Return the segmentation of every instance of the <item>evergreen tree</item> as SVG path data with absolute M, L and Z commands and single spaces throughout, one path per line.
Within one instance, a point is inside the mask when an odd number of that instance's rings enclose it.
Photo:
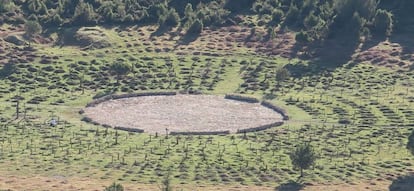
M 290 26 L 294 25 L 298 21 L 299 13 L 300 13 L 298 7 L 296 5 L 292 4 L 289 9 L 286 15 L 286 17 L 284 23 L 285 26 Z
M 392 33 L 393 26 L 393 22 L 392 13 L 388 11 L 382 9 L 378 9 L 375 16 L 374 23 L 374 29 L 377 33 L 381 35 L 390 36 Z
M 0 13 L 4 13 L 8 11 L 13 11 L 15 5 L 14 4 L 12 0 L 0 0 Z
M 290 77 L 290 73 L 287 69 L 283 67 L 283 68 L 278 69 L 276 72 L 275 78 L 279 86 L 280 82 L 284 81 Z
M 170 177 L 171 171 L 169 170 L 162 181 L 162 185 L 161 190 L 164 191 L 172 191 L 173 189 L 171 185 L 171 175 Z
M 178 25 L 180 21 L 180 18 L 178 14 L 175 9 L 170 9 L 166 18 L 165 17 L 165 21 L 163 23 L 164 25 L 174 27 Z
M 203 22 L 201 20 L 197 19 L 191 24 L 191 25 L 189 29 L 187 30 L 187 34 L 200 34 L 202 32 L 203 28 Z
M 354 12 L 353 16 L 349 22 L 347 26 L 346 31 L 349 31 L 351 36 L 358 37 L 361 35 L 361 32 L 366 22 L 366 20 L 360 16 L 358 12 Z
M 240 13 L 242 12 L 250 9 L 255 1 L 256 0 L 227 0 L 224 6 L 224 8 L 229 10 L 230 11 L 234 14 L 236 13 Z
M 272 19 L 271 24 L 277 26 L 275 25 L 279 25 L 282 20 L 284 16 L 284 14 L 282 10 L 276 8 L 276 10 L 275 8 L 272 12 Z
M 118 84 L 121 77 L 128 74 L 131 70 L 131 66 L 128 64 L 124 62 L 114 62 L 110 67 L 111 72 L 116 75 L 117 83 Z
M 191 4 L 189 3 L 188 3 L 185 8 L 184 16 L 184 20 L 185 19 L 189 20 L 194 18 L 195 15 Z
M 75 9 L 74 15 L 72 19 L 73 24 L 78 25 L 86 25 L 94 23 L 96 24 L 98 15 L 95 13 L 94 9 L 91 4 L 88 3 L 83 1 L 84 0 L 80 0 Z
M 38 34 L 42 32 L 42 28 L 40 24 L 36 21 L 32 20 L 30 20 L 26 22 L 24 27 L 25 29 L 25 35 L 29 38 L 34 37 L 32 36 Z
M 293 153 L 290 154 L 290 158 L 292 162 L 292 164 L 295 168 L 299 168 L 300 170 L 300 177 L 303 177 L 303 170 L 310 168 L 313 164 L 314 165 L 316 159 L 316 155 L 311 145 L 309 144 L 305 144 L 301 145 L 298 145 Z
M 298 32 L 295 37 L 295 40 L 300 43 L 308 43 L 312 41 L 312 39 L 309 35 L 308 32 L 306 32 L 302 30 L 303 31 Z
M 116 6 L 113 1 L 104 1 L 101 6 L 97 10 L 100 15 L 105 19 L 110 22 L 114 21 L 115 17 L 114 10 Z
M 304 19 L 304 23 L 303 24 L 306 30 L 309 30 L 313 28 L 322 22 L 320 18 L 312 13 L 310 14 Z

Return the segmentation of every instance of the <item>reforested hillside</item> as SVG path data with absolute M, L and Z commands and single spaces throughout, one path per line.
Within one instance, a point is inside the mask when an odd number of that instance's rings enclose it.
M 114 190 L 197 190 L 214 191 L 227 190 L 250 191 L 301 190 L 305 191 L 326 190 L 348 191 L 353 190 L 414 190 L 414 58 L 414 0 L 0 0 L 0 190 Z
M 265 26 L 271 34 L 277 26 L 283 29 L 288 29 L 298 32 L 296 38 L 300 42 L 308 42 L 344 36 L 369 38 L 375 36 L 388 36 L 395 32 L 400 32 L 412 31 L 410 11 L 414 6 L 413 1 L 405 0 L 386 1 L 382 0 L 257 0 L 120 0 L 113 1 L 101 0 L 0 0 L 1 22 L 10 23 L 23 23 L 29 20 L 38 21 L 43 27 L 60 26 L 84 26 L 100 24 L 116 25 L 121 24 L 153 24 L 157 23 L 163 26 L 173 27 L 179 26 L 186 30 L 191 29 L 191 32 L 197 32 L 204 27 L 208 26 L 239 25 L 243 20 L 243 16 L 253 15 L 258 19 L 250 23 L 243 22 L 244 24 Z

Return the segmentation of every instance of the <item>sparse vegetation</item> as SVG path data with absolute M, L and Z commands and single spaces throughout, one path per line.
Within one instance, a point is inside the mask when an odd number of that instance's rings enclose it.
M 381 189 L 391 180 L 408 175 L 413 171 L 414 103 L 414 80 L 412 42 L 406 35 L 413 32 L 412 1 L 338 0 L 294 0 L 158 1 L 137 0 L 101 1 L 0 0 L 0 49 L 0 173 L 5 174 L 0 183 L 5 189 L 20 190 L 24 186 L 32 189 L 55 190 L 58 182 L 59 189 L 99 190 L 116 181 L 106 189 L 138 190 L 143 187 L 153 191 L 163 184 L 178 190 L 193 190 L 195 185 L 208 189 L 220 187 L 242 189 L 273 189 L 291 185 L 302 188 L 331 184 L 335 186 L 365 183 L 364 189 Z M 151 94 L 155 92 L 224 95 L 250 102 L 261 102 L 267 109 L 284 111 L 285 124 L 277 127 L 268 126 L 213 135 L 177 133 L 167 128 L 152 134 L 122 126 L 101 124 L 83 116 L 86 104 L 113 98 L 121 99 L 121 95 Z M 294 169 L 307 170 L 300 184 L 292 184 L 298 173 Z M 24 33 L 33 38 L 31 48 L 25 47 Z M 183 120 L 188 118 L 170 110 L 170 114 Z M 92 184 L 75 184 L 72 180 L 89 181 Z M 50 119 L 56 119 L 56 127 L 49 126 Z M 235 119 L 234 113 L 229 112 L 224 116 Z M 19 184 L 29 180 L 32 184 Z M 233 121 L 223 121 L 223 126 Z M 190 116 L 195 109 L 188 109 Z

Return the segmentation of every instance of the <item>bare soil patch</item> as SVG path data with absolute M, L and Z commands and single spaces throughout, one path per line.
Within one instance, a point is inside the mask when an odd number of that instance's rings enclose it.
M 14 190 L 60 190 L 70 191 L 74 190 L 91 191 L 100 191 L 111 184 L 112 184 L 112 181 L 89 178 L 69 177 L 64 177 L 24 176 L 19 176 L 5 175 L 0 177 L 0 188 Z M 385 191 L 389 190 L 390 181 L 383 180 L 385 181 L 378 181 L 358 182 L 351 184 L 318 184 L 310 186 L 306 186 L 300 190 L 307 191 L 331 190 L 340 191 L 348 191 L 352 190 L 363 191 L 373 191 L 371 190 Z M 226 185 L 173 185 L 173 189 L 187 191 L 191 190 L 206 191 L 269 191 L 278 190 L 273 187 L 259 186 Z M 160 190 L 160 184 L 147 184 L 123 182 L 118 182 L 123 185 L 125 190 Z M 410 187 L 408 187 L 402 190 L 410 190 Z
M 282 116 L 278 113 L 257 103 L 249 103 L 225 99 L 223 97 L 210 95 L 177 95 L 175 96 L 147 96 L 112 100 L 101 103 L 93 107 L 89 107 L 85 109 L 85 115 L 96 122 L 114 127 L 118 126 L 122 127 L 142 129 L 146 132 L 155 133 L 164 133 L 167 129 L 171 132 L 209 132 L 226 131 L 235 132 L 238 130 L 252 128 L 282 121 Z
M 370 63 L 376 65 L 399 69 L 410 69 L 414 60 L 414 52 L 412 48 L 414 41 L 404 35 L 398 35 L 398 36 L 393 38 L 393 39 L 381 41 L 376 44 L 368 44 L 366 48 L 360 51 L 357 51 L 353 56 L 354 62 L 365 62 Z

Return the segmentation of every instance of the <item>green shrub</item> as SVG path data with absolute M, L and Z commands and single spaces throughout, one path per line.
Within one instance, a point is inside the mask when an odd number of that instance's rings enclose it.
M 124 189 L 122 185 L 118 183 L 116 183 L 114 182 L 113 184 L 108 187 L 105 188 L 104 191 L 124 191 Z
M 294 25 L 298 20 L 298 16 L 299 18 L 300 13 L 299 9 L 294 5 L 291 5 L 291 6 L 288 11 L 286 15 L 286 17 L 284 23 L 285 26 L 289 26 Z
M 279 9 L 274 9 L 272 12 L 272 19 L 271 24 L 276 25 L 280 24 L 280 22 L 281 22 L 284 15 L 283 11 Z
M 374 31 L 381 35 L 390 36 L 392 32 L 393 26 L 393 22 L 392 13 L 386 10 L 384 10 L 380 9 L 376 11 L 376 14 L 374 20 L 374 27 L 375 27 Z
M 302 43 L 307 43 L 312 41 L 312 40 L 308 33 L 304 31 L 300 31 L 300 32 L 296 34 L 295 39 L 297 42 Z
M 8 11 L 13 11 L 15 6 L 13 2 L 10 0 L 0 0 L 0 13 L 4 13 Z
M 203 28 L 203 24 L 201 20 L 197 19 L 191 24 L 191 25 L 189 29 L 187 30 L 187 34 L 200 34 L 202 32 Z
M 41 26 L 38 22 L 33 20 L 30 20 L 25 23 L 25 35 L 30 38 L 31 37 L 36 34 L 38 34 L 42 31 L 42 27 Z
M 175 9 L 174 10 L 173 8 L 169 10 L 168 14 L 163 23 L 163 25 L 174 27 L 178 25 L 180 22 L 180 18 L 178 14 Z
M 117 82 L 118 84 L 121 77 L 122 76 L 127 75 L 131 70 L 131 65 L 125 62 L 114 62 L 110 67 L 110 71 L 117 76 Z
M 310 144 L 301 144 L 303 145 L 298 145 L 295 150 L 295 151 L 290 154 L 290 158 L 293 166 L 296 168 L 300 169 L 300 177 L 303 177 L 303 170 L 306 169 L 310 168 L 313 164 L 314 165 L 316 158 L 316 154 L 313 148 Z

